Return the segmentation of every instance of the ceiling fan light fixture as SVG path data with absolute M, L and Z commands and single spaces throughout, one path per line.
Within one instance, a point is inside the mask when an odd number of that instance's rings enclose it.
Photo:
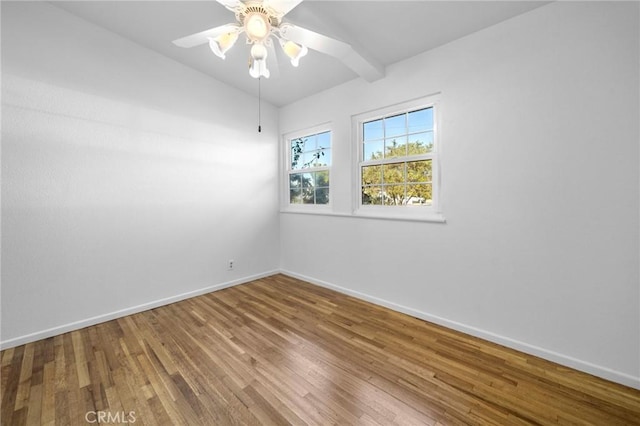
M 262 77 L 269 78 L 270 74 L 269 70 L 267 68 L 265 59 L 255 59 L 251 58 L 249 72 L 250 76 L 254 78 L 258 78 Z
M 289 40 L 284 40 L 280 39 L 280 44 L 284 52 L 291 60 L 292 65 L 296 68 L 299 64 L 299 59 L 307 55 L 308 51 L 307 47 Z
M 265 60 L 267 56 L 268 52 L 266 47 L 261 43 L 254 43 L 252 47 L 250 52 L 251 56 L 254 60 Z
M 251 47 L 249 62 L 250 75 L 255 78 L 263 77 L 268 78 L 270 74 L 267 64 L 268 49 L 273 49 L 273 43 L 277 40 L 294 67 L 298 67 L 300 59 L 308 54 L 307 44 L 317 50 L 339 58 L 343 56 L 349 45 L 300 27 L 282 21 L 283 17 L 304 0 L 215 0 L 235 14 L 235 22 L 202 31 L 173 41 L 176 46 L 187 48 L 197 46 L 208 42 L 212 53 L 224 60 L 227 53 L 236 43 L 241 34 L 245 33 L 247 45 Z M 269 59 L 277 61 L 273 64 L 274 73 L 278 74 L 278 68 L 277 56 L 274 52 Z
M 209 44 L 210 48 L 215 55 L 223 59 L 226 57 L 225 53 L 234 45 L 238 38 L 238 32 L 229 32 L 218 36 L 214 38 L 209 38 Z
M 243 22 L 245 31 L 250 40 L 254 42 L 264 41 L 271 33 L 271 26 L 269 17 L 267 15 L 260 12 L 253 12 L 246 15 Z

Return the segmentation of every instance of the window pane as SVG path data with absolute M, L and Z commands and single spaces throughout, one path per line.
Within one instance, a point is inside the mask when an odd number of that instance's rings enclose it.
M 302 202 L 301 190 L 299 189 L 291 189 L 290 192 L 290 203 L 293 204 L 301 204 Z
M 302 154 L 301 160 L 299 160 L 300 165 L 296 168 L 308 168 L 326 166 L 330 166 L 330 150 L 322 150 L 316 151 L 306 152 Z
M 299 169 L 303 167 L 303 143 L 299 139 L 291 141 L 291 170 Z M 300 141 L 298 142 L 295 141 Z
M 330 148 L 331 146 L 331 139 L 330 132 L 325 132 L 317 135 L 317 145 L 314 149 Z
M 315 186 L 320 187 L 328 187 L 329 185 L 329 172 L 328 170 L 326 171 L 320 171 L 315 173 Z
M 313 151 L 317 149 L 317 139 L 316 135 L 313 135 L 303 138 L 304 142 L 303 151 Z
M 406 134 L 406 114 L 402 114 L 390 117 L 384 119 L 385 133 L 385 137 L 387 138 Z
M 309 152 L 305 152 L 303 155 L 303 168 L 307 168 L 314 167 L 317 165 L 318 161 L 319 152 L 317 151 L 313 151 Z
M 291 140 L 292 149 L 295 148 L 299 150 L 300 152 L 307 151 L 311 149 L 314 149 L 310 146 L 313 145 L 310 141 L 311 137 L 301 137 L 303 138 L 298 138 Z
M 362 205 L 381 205 L 382 203 L 381 195 L 382 195 L 381 187 L 375 186 L 371 187 L 362 187 Z
M 370 160 L 383 159 L 384 143 L 381 139 L 380 141 L 370 142 L 364 143 L 363 154 L 363 160 L 366 161 Z
M 302 185 L 302 174 L 298 173 L 296 174 L 291 174 L 290 177 L 290 189 L 300 189 Z
M 404 172 L 404 163 L 398 163 L 394 164 L 389 164 L 383 165 L 383 181 L 385 184 L 396 183 L 404 183 L 405 179 Z
M 302 178 L 301 180 L 302 182 L 302 187 L 303 189 L 315 186 L 315 184 L 312 173 L 303 173 L 305 174 L 301 174 Z
M 428 108 L 409 113 L 408 116 L 409 133 L 423 132 L 429 130 L 433 130 L 433 108 Z
M 385 140 L 385 158 L 389 158 L 402 157 L 407 155 L 407 150 L 406 137 L 397 137 Z
M 432 184 L 414 184 L 416 185 L 408 184 L 407 187 L 407 205 L 432 205 Z
M 303 204 L 314 204 L 314 190 L 315 189 L 311 188 L 307 190 L 303 190 L 302 199 Z
M 318 152 L 318 159 L 316 162 L 318 167 L 330 166 L 331 164 L 331 149 L 324 149 L 316 152 Z
M 405 198 L 405 185 L 388 185 L 383 187 L 384 194 L 383 199 L 385 205 L 402 205 Z
M 368 166 L 362 167 L 362 185 L 382 184 L 382 166 L 377 165 L 375 166 Z
M 363 140 L 368 141 L 376 139 L 380 139 L 384 137 L 383 128 L 383 123 L 382 119 L 378 119 L 380 120 L 371 121 L 363 124 Z
M 432 152 L 433 148 L 433 132 L 426 132 L 413 135 L 409 136 L 408 155 L 418 155 Z
M 328 204 L 329 200 L 329 189 L 328 187 L 324 187 L 322 188 L 317 188 L 315 191 L 315 196 L 316 204 Z
M 420 182 L 432 182 L 432 160 L 425 160 L 421 161 L 407 162 L 407 182 L 411 182 L 415 183 Z

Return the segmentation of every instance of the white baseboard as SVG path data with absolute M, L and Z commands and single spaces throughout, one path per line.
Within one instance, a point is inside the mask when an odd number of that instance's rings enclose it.
M 551 361 L 614 382 L 640 390 L 640 378 L 581 360 L 559 353 L 500 335 L 468 325 L 430 314 L 356 291 L 287 270 L 280 270 L 280 273 L 360 299 L 436 324 L 507 347 Z
M 173 303 L 197 296 L 248 282 L 279 273 L 279 270 L 274 270 L 210 286 L 181 294 L 157 300 L 109 313 L 43 330 L 3 341 L 0 341 L 0 350 L 2 350 L 73 331 L 97 324 L 137 313 Z

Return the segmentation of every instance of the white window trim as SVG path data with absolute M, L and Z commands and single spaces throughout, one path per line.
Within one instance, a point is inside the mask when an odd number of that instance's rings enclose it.
M 312 127 L 287 133 L 283 135 L 282 145 L 283 149 L 282 160 L 283 162 L 281 178 L 281 212 L 290 213 L 329 213 L 332 211 L 333 191 L 332 177 L 334 142 L 334 131 L 331 123 L 324 123 Z M 321 133 L 331 131 L 330 166 L 328 167 L 329 175 L 329 202 L 326 204 L 290 204 L 289 179 L 291 160 L 291 154 L 290 141 L 294 139 L 300 138 Z M 315 168 L 301 169 L 297 172 L 303 172 L 305 173 L 328 169 L 325 167 L 320 168 Z
M 441 210 L 441 170 L 440 163 L 442 154 L 441 137 L 441 105 L 440 94 L 434 94 L 425 97 L 362 113 L 352 116 L 353 158 L 353 215 L 358 217 L 437 222 L 446 222 Z M 362 135 L 363 124 L 380 118 L 428 107 L 433 107 L 434 119 L 434 145 L 431 153 L 412 158 L 419 159 L 432 159 L 432 206 L 394 206 L 362 205 L 361 182 L 362 182 L 361 169 L 363 152 Z

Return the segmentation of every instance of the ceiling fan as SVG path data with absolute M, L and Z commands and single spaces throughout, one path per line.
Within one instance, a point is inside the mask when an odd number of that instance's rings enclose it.
M 267 57 L 275 58 L 274 40 L 280 45 L 283 51 L 290 59 L 293 66 L 298 66 L 299 60 L 308 53 L 308 48 L 336 57 L 361 75 L 360 68 L 370 66 L 369 62 L 356 53 L 349 44 L 283 21 L 283 17 L 304 0 L 249 0 L 244 2 L 239 0 L 215 0 L 235 14 L 236 22 L 219 26 L 172 41 L 175 45 L 188 48 L 208 43 L 214 54 L 223 59 L 242 33 L 246 33 L 246 43 L 250 45 L 249 73 L 253 78 L 269 77 L 271 73 L 267 67 Z M 277 62 L 273 61 L 272 66 L 277 68 Z

